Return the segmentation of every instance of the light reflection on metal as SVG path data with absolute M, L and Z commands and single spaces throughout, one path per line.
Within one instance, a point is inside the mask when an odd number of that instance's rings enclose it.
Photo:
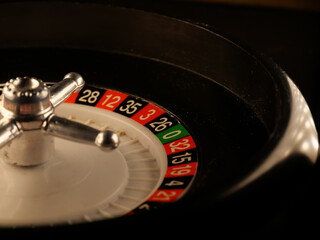
M 49 89 L 43 81 L 35 78 L 23 77 L 19 77 L 12 79 L 6 83 L 1 97 L 0 108 L 0 112 L 3 117 L 0 121 L 0 153 L 1 159 L 9 163 L 21 166 L 34 166 L 46 162 L 52 157 L 54 149 L 54 140 L 52 136 L 59 137 L 79 142 L 95 145 L 102 150 L 111 150 L 115 148 L 119 145 L 119 139 L 117 134 L 109 130 L 101 131 L 73 121 L 56 116 L 54 112 L 55 107 L 65 101 L 72 93 L 80 91 L 84 85 L 84 81 L 79 73 L 70 73 L 65 76 L 63 80 L 55 84 Z
M 310 110 L 305 100 L 300 91 L 290 78 L 288 78 L 289 86 L 290 86 L 292 99 L 290 119 L 286 130 L 275 149 L 267 157 L 263 163 L 248 176 L 244 180 L 239 182 L 236 186 L 226 193 L 227 195 L 244 187 L 260 177 L 271 169 L 287 160 L 290 161 L 289 157 L 298 154 L 306 156 L 311 163 L 315 163 L 317 159 L 319 150 L 319 143 L 318 136 L 313 118 Z

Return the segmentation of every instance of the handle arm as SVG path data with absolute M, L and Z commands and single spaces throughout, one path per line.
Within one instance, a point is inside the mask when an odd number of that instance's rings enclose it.
M 62 81 L 59 82 L 54 85 L 50 88 L 50 93 L 51 95 L 50 100 L 54 108 L 60 104 L 66 100 L 72 93 L 77 92 L 81 90 L 85 83 L 83 79 L 80 74 L 73 72 L 66 74 Z
M 104 131 L 100 131 L 96 129 L 80 123 L 63 118 L 57 116 L 53 114 L 44 123 L 43 127 L 43 131 L 49 134 L 54 136 L 79 142 L 87 143 L 89 144 L 98 146 L 101 150 L 111 150 L 117 148 L 119 144 L 119 138 L 117 134 L 113 132 L 108 130 Z
M 22 133 L 22 131 L 17 122 L 5 119 L 2 119 L 0 122 L 0 148 L 1 148 L 18 136 Z

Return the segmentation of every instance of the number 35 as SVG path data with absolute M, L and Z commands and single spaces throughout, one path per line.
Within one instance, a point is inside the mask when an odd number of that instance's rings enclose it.
M 137 103 L 133 100 L 129 100 L 127 103 L 126 107 L 122 106 L 121 106 L 119 110 L 128 114 L 132 114 L 134 113 L 139 109 L 137 108 L 143 105 L 141 103 Z

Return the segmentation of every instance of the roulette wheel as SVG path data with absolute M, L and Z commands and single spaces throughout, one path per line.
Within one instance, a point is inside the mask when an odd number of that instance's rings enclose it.
M 1 3 L 0 9 L 2 97 L 1 101 L 0 226 L 1 234 L 13 235 L 70 233 L 80 235 L 90 232 L 116 232 L 120 226 L 128 236 L 139 229 L 155 230 L 157 234 L 166 234 L 169 228 L 176 234 L 189 234 L 194 229 L 232 234 L 249 231 L 268 218 L 294 194 L 305 181 L 318 156 L 318 137 L 309 107 L 295 84 L 279 66 L 232 41 L 208 27 L 146 11 L 102 2 L 49 2 Z

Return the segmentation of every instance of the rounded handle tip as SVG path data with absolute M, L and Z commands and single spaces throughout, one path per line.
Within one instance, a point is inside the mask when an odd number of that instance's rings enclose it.
M 101 131 L 97 136 L 95 140 L 95 144 L 103 150 L 108 150 L 106 151 L 112 150 L 118 147 L 120 143 L 120 140 L 118 135 L 112 131 L 108 130 L 104 131 Z
M 84 79 L 82 77 L 79 73 L 73 72 L 71 72 L 67 74 L 64 77 L 64 79 L 71 79 L 75 81 L 77 85 L 77 89 L 73 92 L 77 92 L 81 90 L 85 83 Z

